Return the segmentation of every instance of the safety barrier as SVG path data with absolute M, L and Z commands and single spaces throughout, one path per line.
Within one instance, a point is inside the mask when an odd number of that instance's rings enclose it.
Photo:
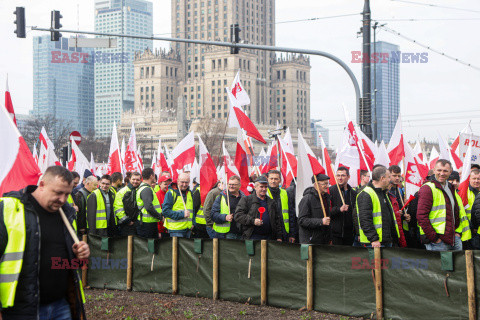
M 89 235 L 88 240 L 91 252 L 88 268 L 83 275 L 88 287 L 179 294 L 255 304 L 266 304 L 278 307 L 296 309 L 301 308 L 351 316 L 369 316 L 376 313 L 378 318 L 403 319 L 476 319 L 479 304 L 476 300 L 480 286 L 480 278 L 474 266 L 480 266 L 480 251 L 447 252 L 443 253 L 412 249 L 384 248 L 376 250 L 341 246 L 309 246 L 268 241 L 248 241 L 208 239 L 188 239 L 180 238 L 151 240 L 135 237 L 107 239 Z

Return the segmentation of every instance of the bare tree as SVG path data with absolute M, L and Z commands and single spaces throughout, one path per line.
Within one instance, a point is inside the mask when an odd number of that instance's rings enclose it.
M 90 130 L 86 135 L 82 137 L 82 141 L 80 147 L 81 150 L 89 160 L 92 152 L 94 156 L 95 162 L 99 163 L 108 161 L 109 152 L 110 144 L 110 138 L 95 138 L 94 131 Z
M 225 128 L 225 121 L 218 121 L 209 117 L 204 117 L 206 118 L 202 118 L 198 124 L 197 130 L 201 137 L 201 138 L 210 154 L 212 158 L 216 158 L 221 152 L 223 136 Z
M 30 147 L 32 147 L 34 143 L 38 142 L 38 140 L 42 127 L 44 127 L 50 140 L 51 140 L 56 150 L 58 150 L 62 147 L 66 146 L 68 141 L 71 130 L 71 122 L 62 119 L 58 119 L 52 115 L 46 115 L 48 116 L 40 117 L 36 116 L 27 121 L 26 130 L 22 134 L 25 140 Z

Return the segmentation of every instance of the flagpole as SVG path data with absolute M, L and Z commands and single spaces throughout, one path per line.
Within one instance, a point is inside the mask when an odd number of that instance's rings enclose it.
M 316 190 L 318 191 L 319 198 L 321 203 L 322 209 L 324 213 L 325 218 L 326 217 L 328 216 L 325 210 L 325 209 L 322 196 L 320 190 L 321 189 Z M 318 181 L 316 176 L 314 173 L 314 176 L 315 184 L 318 185 Z
M 333 165 L 330 162 L 330 164 L 334 178 L 340 195 L 343 205 L 345 205 L 345 201 L 341 190 L 336 177 Z
M 228 112 L 225 125 L 223 134 L 222 139 L 222 143 L 224 142 L 224 138 L 226 133 L 226 131 L 228 124 L 229 116 L 230 112 Z M 219 160 L 222 152 L 222 149 L 220 149 L 218 156 L 218 158 Z M 220 159 L 217 163 L 217 166 L 220 162 Z
M 254 154 L 253 147 L 248 144 L 249 143 L 244 143 L 250 151 L 250 152 L 252 156 L 252 163 L 255 171 L 256 171 L 259 177 L 261 174 L 259 169 L 258 166 L 255 165 L 254 156 Z M 245 133 L 243 129 L 241 129 L 242 131 L 242 137 L 244 141 L 247 139 L 248 141 L 248 138 L 246 138 L 246 134 Z

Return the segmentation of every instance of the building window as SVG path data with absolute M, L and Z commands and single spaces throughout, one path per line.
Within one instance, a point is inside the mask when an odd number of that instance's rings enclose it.
M 151 69 L 151 75 L 153 78 L 154 74 L 154 69 L 155 71 L 154 66 L 152 66 Z
M 286 78 L 286 70 L 283 70 L 283 80 L 287 79 Z

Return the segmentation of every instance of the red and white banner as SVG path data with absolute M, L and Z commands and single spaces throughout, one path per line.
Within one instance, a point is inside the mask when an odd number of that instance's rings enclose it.
M 225 144 L 224 141 L 222 145 L 223 151 L 223 165 L 225 172 L 225 185 L 227 185 L 228 181 L 229 178 L 230 180 L 230 177 L 235 175 L 240 177 L 239 171 L 238 170 L 228 152 L 226 148 L 225 149 Z
M 245 112 L 241 106 L 250 104 L 250 100 L 247 93 L 243 87 L 240 82 L 239 75 L 239 71 L 235 78 L 231 89 L 225 88 L 230 101 L 230 109 L 229 113 L 228 126 L 231 128 L 235 127 L 241 129 L 245 130 L 247 135 L 261 142 L 266 144 L 266 142 L 256 127 L 250 119 L 245 113 Z
M 390 165 L 398 165 L 402 160 L 405 156 L 405 146 L 402 126 L 401 119 L 401 115 L 399 115 L 393 132 L 390 141 L 388 145 L 387 151 L 390 159 Z
M 200 192 L 201 204 L 203 204 L 208 193 L 213 187 L 217 181 L 217 174 L 215 166 L 213 161 L 209 153 L 200 136 L 198 135 L 199 146 L 200 176 L 199 182 L 201 187 Z
M 125 157 L 125 168 L 127 172 L 134 172 L 136 171 L 140 173 L 142 172 L 142 168 L 141 163 L 138 156 L 137 151 L 138 150 L 136 140 L 136 135 L 134 125 L 132 122 L 132 127 L 130 137 L 126 148 Z
M 11 97 L 9 90 L 8 83 L 8 73 L 7 76 L 6 84 L 5 99 L 5 106 L 7 111 L 15 124 L 16 126 L 17 124 L 15 114 Z
M 472 159 L 472 153 L 473 147 L 472 143 L 468 143 L 468 148 L 464 158 L 465 158 L 461 177 L 460 181 L 459 190 L 458 188 L 459 196 L 461 197 L 463 205 L 466 206 L 468 205 L 468 192 L 470 183 L 470 179 Z M 472 141 L 471 135 L 470 133 L 470 139 L 468 140 Z
M 37 184 L 39 178 L 41 174 L 40 170 L 35 162 L 31 153 L 27 145 L 6 109 L 0 110 L 0 150 L 3 150 L 0 154 L 0 196 L 7 192 L 11 191 L 20 190 L 28 185 Z
M 189 166 L 191 168 L 195 160 L 195 151 L 194 132 L 192 131 L 174 148 L 171 154 L 172 159 L 173 163 L 172 167 L 173 175 L 173 181 L 176 181 L 179 171 L 182 171 L 185 166 Z
M 235 165 L 237 168 L 240 175 L 241 181 L 241 188 L 242 192 L 247 193 L 247 187 L 250 181 L 249 180 L 250 173 L 249 170 L 249 165 L 247 156 L 247 152 L 244 145 L 244 141 L 242 131 L 241 129 L 237 129 L 237 141 L 235 157 Z
M 471 163 L 474 164 L 480 164 L 480 136 L 469 134 L 460 134 L 459 153 L 460 159 L 464 161 L 467 161 L 465 160 L 465 156 L 470 145 L 472 147 L 471 156 Z
M 120 172 L 123 174 L 125 174 L 121 153 L 119 146 L 117 132 L 116 128 L 116 124 L 114 123 L 112 131 L 111 143 L 110 145 L 108 163 L 108 168 L 107 173 L 110 175 L 114 173 L 115 172 Z

